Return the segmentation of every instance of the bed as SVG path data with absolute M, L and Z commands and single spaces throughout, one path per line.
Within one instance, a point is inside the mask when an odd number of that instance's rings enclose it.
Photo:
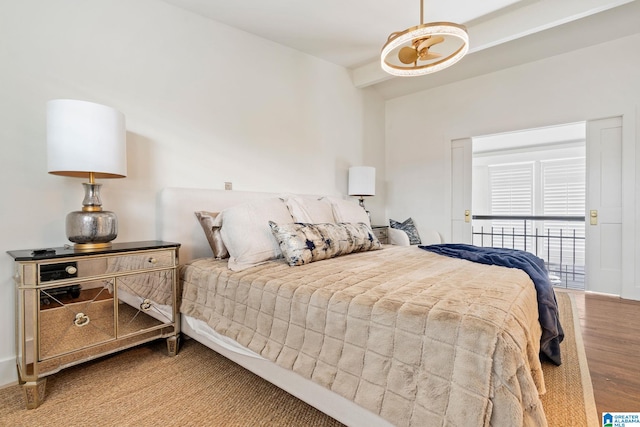
M 197 189 L 167 188 L 159 194 L 159 238 L 180 243 L 181 283 L 183 288 L 182 311 L 182 332 L 345 424 L 354 426 L 423 425 L 536 425 L 547 425 L 539 397 L 545 390 L 539 354 L 542 331 L 538 318 L 536 291 L 528 275 L 520 270 L 479 264 L 426 252 L 417 247 L 386 246 L 292 266 L 290 257 L 262 262 L 254 266 L 231 269 L 229 260 L 212 258 L 212 249 L 193 212 L 200 211 L 220 212 L 243 204 L 280 198 L 280 194 Z

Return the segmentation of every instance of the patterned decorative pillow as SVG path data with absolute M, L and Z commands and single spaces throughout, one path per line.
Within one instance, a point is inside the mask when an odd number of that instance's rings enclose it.
M 369 226 L 364 223 L 345 223 L 335 224 L 331 223 L 317 224 L 302 223 L 278 224 L 269 220 L 269 225 L 276 239 L 285 258 L 290 266 L 302 265 L 351 253 L 380 249 L 381 245 Z
M 389 220 L 391 228 L 398 229 L 404 231 L 408 235 L 409 239 L 411 245 L 416 245 L 421 244 L 421 240 L 418 232 L 411 217 L 403 222 L 399 222 L 392 219 Z
M 196 211 L 195 214 L 204 232 L 215 258 L 220 259 L 228 258 L 229 254 L 226 247 L 223 242 L 220 232 L 220 227 L 215 225 L 214 222 L 219 213 L 206 211 Z

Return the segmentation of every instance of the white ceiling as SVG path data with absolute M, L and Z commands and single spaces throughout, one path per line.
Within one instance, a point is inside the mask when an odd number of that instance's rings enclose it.
M 167 3 L 350 69 L 356 87 L 363 87 L 375 84 L 387 98 L 434 86 L 440 81 L 463 78 L 491 71 L 497 67 L 510 66 L 640 32 L 640 0 L 424 0 L 424 22 L 448 21 L 466 25 L 470 36 L 470 53 L 457 64 L 446 70 L 428 76 L 407 78 L 390 78 L 379 67 L 379 53 L 389 34 L 419 24 L 420 20 L 420 0 L 235 0 L 161 0 Z
M 420 0 L 395 0 L 324 0 L 320 1 L 296 0 L 164 0 L 169 3 L 234 27 L 348 68 L 353 68 L 371 61 L 378 55 L 389 34 L 419 24 Z M 453 0 L 443 1 L 425 0 L 425 22 L 444 20 L 461 23 L 469 22 L 522 0 Z

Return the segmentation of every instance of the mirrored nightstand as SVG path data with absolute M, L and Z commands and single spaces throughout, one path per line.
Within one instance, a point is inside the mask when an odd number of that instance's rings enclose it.
M 15 280 L 17 287 L 17 363 L 19 378 L 23 386 L 27 409 L 36 408 L 44 398 L 46 377 L 66 367 L 74 365 L 158 338 L 166 338 L 169 356 L 177 353 L 180 328 L 179 319 L 179 294 L 177 272 L 179 244 L 155 241 L 114 244 L 107 249 L 77 252 L 71 247 L 54 248 L 47 250 L 28 250 L 7 252 L 15 259 Z
M 380 225 L 372 225 L 372 229 L 374 233 L 375 236 L 377 237 L 381 244 L 388 244 L 388 226 Z

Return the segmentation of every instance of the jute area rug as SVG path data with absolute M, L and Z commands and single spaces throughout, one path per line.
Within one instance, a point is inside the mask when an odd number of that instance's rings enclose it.
M 340 426 L 338 422 L 226 359 L 193 340 L 185 340 L 177 356 L 172 358 L 165 355 L 166 344 L 161 341 L 134 348 L 112 356 L 66 369 L 47 378 L 47 397 L 38 409 L 25 410 L 20 386 L 15 385 L 0 390 L 0 426 L 192 426 Z M 548 391 L 543 400 L 550 426 L 597 426 L 598 422 L 584 350 L 580 334 L 575 335 L 577 318 L 569 293 L 558 293 L 562 322 L 567 336 L 562 345 L 563 363 L 561 367 L 545 365 L 545 378 Z

